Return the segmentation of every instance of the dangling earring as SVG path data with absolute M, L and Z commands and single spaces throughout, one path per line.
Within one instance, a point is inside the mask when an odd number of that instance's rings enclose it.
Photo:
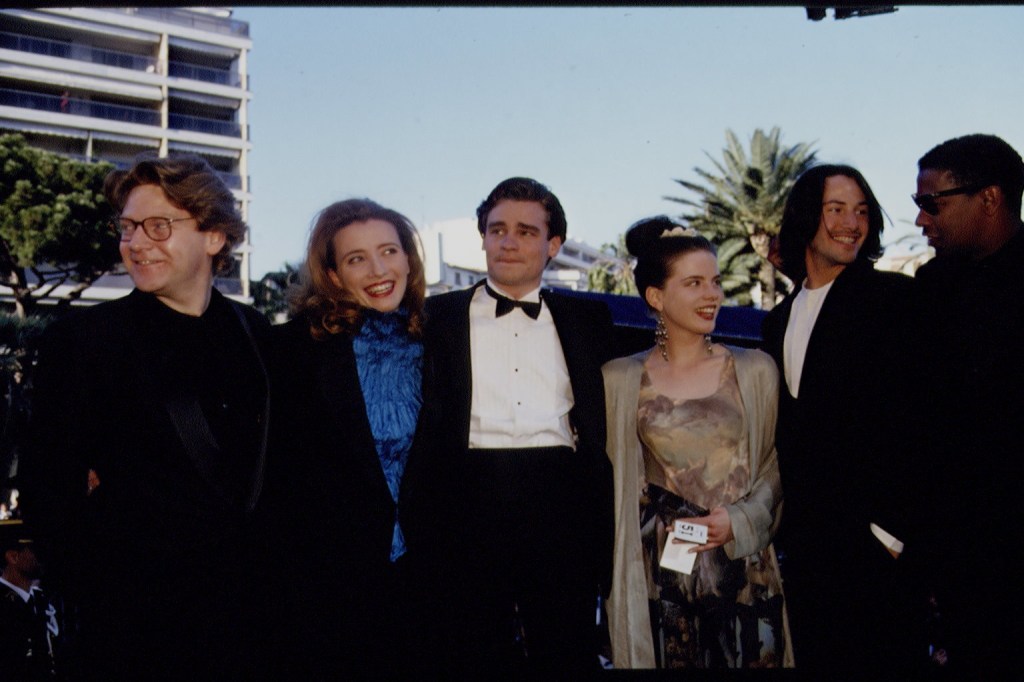
M 713 355 L 712 346 L 712 342 L 710 334 L 707 334 L 704 336 L 705 348 L 708 355 Z
M 663 316 L 659 312 L 657 319 L 657 323 L 655 333 L 655 340 L 665 361 L 668 361 L 667 344 L 668 335 Z

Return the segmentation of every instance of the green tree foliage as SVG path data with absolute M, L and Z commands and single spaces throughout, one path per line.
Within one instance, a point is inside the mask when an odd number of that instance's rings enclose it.
M 617 244 L 606 243 L 602 246 L 601 250 L 604 255 L 591 266 L 587 273 L 588 287 L 589 291 L 627 295 L 638 295 L 632 272 L 632 260 L 626 248 L 624 235 L 620 235 Z
M 47 316 L 36 316 L 25 318 L 6 312 L 0 312 L 0 374 L 17 374 L 24 371 L 25 350 L 40 336 L 51 319 Z
M 286 263 L 282 270 L 266 273 L 259 281 L 251 282 L 250 291 L 253 298 L 253 306 L 262 313 L 272 322 L 277 322 L 280 317 L 287 315 L 288 307 L 286 294 L 289 287 L 298 280 L 299 273 L 296 267 Z
M 778 126 L 767 133 L 757 128 L 750 140 L 749 156 L 731 129 L 726 131 L 727 144 L 721 162 L 707 155 L 716 170 L 693 169 L 703 183 L 675 179 L 678 183 L 693 194 L 689 197 L 663 197 L 695 209 L 681 217 L 717 245 L 725 293 L 733 304 L 752 305 L 752 287 L 759 282 L 761 290 L 760 307 L 768 311 L 775 305 L 777 291 L 787 292 L 792 285 L 768 260 L 771 238 L 778 234 L 786 198 L 796 178 L 814 163 L 816 153 L 807 142 L 783 148 Z
M 17 315 L 23 318 L 32 311 L 39 299 L 52 296 L 57 287 L 66 284 L 74 285 L 60 303 L 68 304 L 119 261 L 117 236 L 106 227 L 111 211 L 102 193 L 103 179 L 113 166 L 107 163 L 84 163 L 31 147 L 21 135 L 0 135 L 0 287 L 10 290 L 15 300 Z
M 33 316 L 25 318 L 6 312 L 0 312 L 0 490 L 11 486 L 10 478 L 16 474 L 19 447 L 24 437 L 30 406 L 26 373 L 31 363 L 28 350 L 46 327 L 51 318 Z

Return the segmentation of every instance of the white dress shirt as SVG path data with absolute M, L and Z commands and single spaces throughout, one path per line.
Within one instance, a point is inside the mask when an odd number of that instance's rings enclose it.
M 539 319 L 533 320 L 518 308 L 499 318 L 495 317 L 496 301 L 481 285 L 474 294 L 469 311 L 471 352 L 472 387 L 469 448 L 520 448 L 562 446 L 575 447 L 568 413 L 574 404 L 569 376 L 559 338 L 549 308 L 542 304 Z M 539 287 L 519 300 L 534 302 L 540 300 Z M 488 285 L 499 294 L 508 295 L 488 279 Z

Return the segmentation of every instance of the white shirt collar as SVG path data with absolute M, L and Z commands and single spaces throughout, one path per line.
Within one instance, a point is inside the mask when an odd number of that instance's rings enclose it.
M 24 602 L 28 602 L 30 597 L 29 593 L 16 585 L 13 584 L 2 577 L 0 577 L 0 583 L 6 585 L 22 598 Z

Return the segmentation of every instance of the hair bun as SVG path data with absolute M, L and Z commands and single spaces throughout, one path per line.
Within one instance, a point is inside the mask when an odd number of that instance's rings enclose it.
M 661 215 L 653 217 L 641 219 L 629 227 L 625 235 L 626 248 L 633 257 L 642 257 L 663 244 L 662 239 L 670 237 L 699 237 L 699 233 L 693 227 L 686 227 L 665 215 Z

